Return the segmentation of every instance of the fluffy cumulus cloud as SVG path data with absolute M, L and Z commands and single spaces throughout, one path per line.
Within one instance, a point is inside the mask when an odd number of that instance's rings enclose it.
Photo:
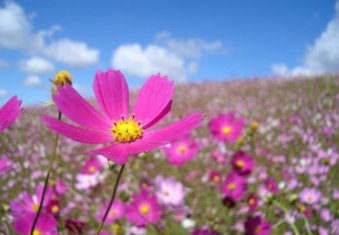
M 221 42 L 217 41 L 210 43 L 198 38 L 185 40 L 173 38 L 168 32 L 162 32 L 156 35 L 155 42 L 144 47 L 138 43 L 130 44 L 124 44 L 120 46 L 113 52 L 112 61 L 112 67 L 120 69 L 124 72 L 141 78 L 145 78 L 153 74 L 160 72 L 161 74 L 169 76 L 170 79 L 180 82 L 186 82 L 189 76 L 197 72 L 199 66 L 198 59 L 207 54 L 212 53 L 224 53 L 225 51 L 224 47 Z
M 308 47 L 305 54 L 303 64 L 294 68 L 290 69 L 284 64 L 276 64 L 272 65 L 272 71 L 275 75 L 282 76 L 310 76 L 325 73 L 339 73 L 339 7 L 339 0 L 336 3 L 336 16 L 328 23 L 326 28 L 315 41 L 314 44 Z
M 29 74 L 33 74 L 37 75 L 42 74 L 46 74 L 50 73 L 54 71 L 54 66 L 50 61 L 38 56 L 35 56 L 26 60 L 21 60 L 19 63 L 19 69 Z
M 41 87 L 42 86 L 42 82 L 40 78 L 40 77 L 33 75 L 28 76 L 26 79 L 23 80 L 23 84 L 26 86 Z
M 32 17 L 29 17 L 21 6 L 14 2 L 5 0 L 3 8 L 0 7 L 0 48 L 13 49 L 24 51 L 36 55 L 43 55 L 54 61 L 71 66 L 82 67 L 96 64 L 99 60 L 99 50 L 91 48 L 84 42 L 73 41 L 73 40 L 63 38 L 56 40 L 52 40 L 51 38 L 53 34 L 61 29 L 59 26 L 53 26 L 47 30 L 33 31 Z M 66 52 L 68 56 L 64 56 Z

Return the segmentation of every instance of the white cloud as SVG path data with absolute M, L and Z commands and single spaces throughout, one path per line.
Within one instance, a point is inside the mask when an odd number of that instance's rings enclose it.
M 285 64 L 283 68 L 280 64 L 272 65 L 272 72 L 277 75 L 282 76 L 307 76 L 318 75 L 324 73 L 339 73 L 339 0 L 336 3 L 336 16 L 328 23 L 326 28 L 315 41 L 314 44 L 308 47 L 305 54 L 303 64 L 289 70 Z
M 4 89 L 0 88 L 0 97 L 6 96 L 8 93 L 8 91 Z
M 2 59 L 0 59 L 0 69 L 1 69 L 5 68 L 9 66 L 8 62 Z
M 99 61 L 99 50 L 89 48 L 87 44 L 82 42 L 77 42 L 67 39 L 62 39 L 57 41 L 53 42 L 44 49 L 43 53 L 47 56 L 54 59 L 59 62 L 75 67 L 83 67 L 95 64 Z
M 171 34 L 167 31 L 163 31 L 156 35 L 156 43 L 160 46 L 164 47 L 178 55 L 184 57 L 195 59 L 201 58 L 204 55 L 210 53 L 220 53 L 225 54 L 227 51 L 223 45 L 221 41 L 206 42 L 205 40 L 198 38 L 183 39 L 179 39 L 173 38 Z
M 23 84 L 26 86 L 41 87 L 42 85 L 42 83 L 40 77 L 33 75 L 28 76 L 24 81 L 23 79 Z
M 33 74 L 36 75 L 52 73 L 54 70 L 54 65 L 49 61 L 41 57 L 35 56 L 27 60 L 23 60 L 19 62 L 19 69 L 29 74 Z
M 85 42 L 81 42 L 63 38 L 56 40 L 52 40 L 51 38 L 55 32 L 61 30 L 60 26 L 53 25 L 50 29 L 33 32 L 33 26 L 32 21 L 21 6 L 11 1 L 5 1 L 3 9 L 0 6 L 0 48 L 15 49 L 30 53 L 36 56 L 39 55 L 43 55 L 54 61 L 76 67 L 83 67 L 95 64 L 99 61 L 99 50 L 90 48 L 88 46 Z M 50 38 L 47 43 L 46 38 Z
M 184 59 L 171 52 L 164 48 L 154 45 L 150 45 L 145 48 L 138 44 L 124 44 L 117 48 L 113 54 L 112 62 L 112 66 L 132 75 L 139 76 L 137 77 L 145 78 L 151 75 L 159 72 L 163 75 L 167 75 L 170 79 L 183 82 L 183 81 L 187 80 L 188 72 L 185 67 L 185 63 Z

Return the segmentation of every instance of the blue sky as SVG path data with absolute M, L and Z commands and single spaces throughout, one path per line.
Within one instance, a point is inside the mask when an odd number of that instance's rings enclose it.
M 339 1 L 329 0 L 287 0 L 273 1 L 269 0 L 197 1 L 79 1 L 52 0 L 48 1 L 0 1 L 0 105 L 16 93 L 27 104 L 41 104 L 49 99 L 49 79 L 59 70 L 65 69 L 71 72 L 74 78 L 75 87 L 85 96 L 91 96 L 93 77 L 97 69 L 106 70 L 109 66 L 123 71 L 131 87 L 139 87 L 149 75 L 159 72 L 169 75 L 170 79 L 180 82 L 191 82 L 209 80 L 220 80 L 242 78 L 279 76 L 290 77 L 297 75 L 312 75 L 325 72 L 337 72 L 339 67 Z

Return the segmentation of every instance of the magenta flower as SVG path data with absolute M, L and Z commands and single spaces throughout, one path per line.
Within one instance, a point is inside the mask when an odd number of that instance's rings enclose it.
M 299 197 L 300 195 L 300 201 L 309 205 L 313 205 L 317 203 L 318 203 L 319 199 L 320 201 L 321 196 L 321 192 L 319 191 L 315 188 L 305 188 L 300 192 Z
M 132 195 L 132 202 L 128 205 L 127 206 L 126 211 L 127 219 L 129 222 L 134 224 L 138 226 L 145 226 L 151 223 L 155 223 L 160 219 L 162 212 L 160 207 L 156 199 L 156 197 L 157 196 L 148 194 L 148 192 L 144 191 L 143 190 L 140 194 L 136 194 Z
M 252 172 L 255 163 L 253 157 L 249 155 L 242 151 L 238 151 L 233 157 L 231 161 L 232 167 L 234 171 L 241 175 L 248 175 Z
M 180 166 L 182 165 L 186 162 L 192 160 L 195 156 L 199 146 L 193 139 L 188 136 L 185 136 L 185 137 L 174 142 L 168 146 L 164 146 L 163 150 L 167 156 L 167 160 L 170 164 Z
M 263 220 L 260 216 L 250 216 L 246 221 L 244 225 L 245 229 L 245 235 L 267 235 L 271 233 L 272 229 L 272 228 L 271 224 L 267 221 Z
M 82 174 L 90 174 L 88 175 L 94 174 L 102 168 L 103 164 L 98 158 L 94 157 L 87 159 L 84 164 L 80 172 Z
M 22 101 L 17 99 L 17 96 L 13 96 L 4 106 L 0 108 L 0 132 L 7 128 L 11 126 L 17 118 L 22 110 L 22 109 L 20 106 L 22 102 Z
M 258 198 L 254 195 L 252 194 L 248 197 L 247 202 L 248 206 L 250 210 L 251 212 L 252 210 L 252 212 L 256 210 L 258 205 Z
M 169 112 L 171 108 L 173 93 L 173 82 L 169 81 L 166 77 L 162 77 L 158 74 L 150 77 L 141 89 L 136 99 L 132 113 L 129 115 L 129 94 L 126 80 L 121 72 L 110 69 L 106 72 L 98 71 L 95 76 L 94 85 L 94 93 L 102 113 L 99 112 L 75 91 L 73 87 L 66 84 L 63 86 L 58 86 L 58 93 L 53 95 L 53 99 L 59 110 L 67 117 L 80 126 L 72 125 L 48 116 L 42 116 L 42 120 L 46 123 L 49 128 L 59 133 L 76 141 L 92 144 L 108 144 L 104 147 L 86 152 L 89 155 L 93 155 L 100 154 L 118 164 L 125 164 L 128 160 L 129 156 L 152 150 L 158 147 L 169 143 L 181 137 L 186 135 L 201 124 L 202 117 L 202 113 L 196 113 L 188 116 L 163 128 L 156 128 L 155 125 L 159 123 Z
M 226 163 L 225 156 L 219 151 L 216 150 L 211 153 L 213 159 L 220 165 L 224 165 Z
M 57 223 L 53 216 L 49 214 L 44 213 L 40 213 L 39 219 L 33 233 L 35 235 L 56 235 L 58 234 L 56 230 L 57 228 Z M 16 231 L 17 232 L 22 235 L 29 235 L 34 220 L 35 214 L 35 213 L 30 212 L 32 213 L 26 213 L 22 216 L 18 217 L 14 223 L 13 226 Z
M 238 138 L 242 136 L 244 125 L 244 120 L 241 118 L 236 118 L 234 113 L 230 113 L 228 114 L 220 114 L 216 117 L 210 120 L 209 124 L 209 128 L 211 132 L 211 133 L 217 140 L 232 143 L 239 139 Z
M 246 191 L 246 179 L 234 172 L 229 172 L 227 176 L 222 190 L 225 196 L 230 198 L 234 200 L 234 201 L 238 201 L 241 200 Z
M 10 161 L 6 155 L 5 155 L 1 157 L 0 160 L 0 173 L 4 173 L 11 169 L 13 167 L 13 163 Z
M 43 190 L 43 186 L 42 185 L 38 185 L 36 191 L 36 195 L 31 195 L 27 192 L 23 192 L 18 198 L 11 201 L 10 204 L 11 209 L 14 217 L 18 217 L 16 216 L 23 214 L 21 213 L 33 212 L 37 212 L 39 207 L 39 204 L 41 200 Z M 53 193 L 51 188 L 47 187 L 43 208 L 44 208 L 48 205 L 50 200 Z
M 123 202 L 119 199 L 115 199 L 114 203 L 113 203 L 111 208 L 105 221 L 106 226 L 107 225 L 110 224 L 115 221 L 122 218 L 125 214 L 125 206 Z M 108 199 L 101 207 L 99 213 L 96 220 L 100 222 L 104 215 L 108 206 L 109 202 Z
M 276 179 L 270 178 L 268 178 L 265 182 L 265 186 L 269 192 L 270 192 L 274 194 L 278 193 L 279 191 L 278 185 L 277 184 L 275 180 Z

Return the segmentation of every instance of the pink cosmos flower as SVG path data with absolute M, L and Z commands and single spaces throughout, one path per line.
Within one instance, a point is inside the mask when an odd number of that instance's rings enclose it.
M 5 155 L 1 157 L 0 160 L 0 173 L 4 173 L 11 169 L 12 169 L 13 165 L 13 163 L 8 159 L 9 158 Z
M 258 198 L 254 195 L 252 194 L 248 197 L 247 202 L 248 206 L 250 210 L 251 212 L 252 210 L 252 212 L 256 210 L 258 205 Z
M 115 199 L 110 210 L 106 219 L 105 222 L 106 225 L 110 224 L 115 221 L 121 218 L 125 215 L 125 204 L 119 199 Z M 102 218 L 103 218 L 109 203 L 108 199 L 101 207 L 99 213 L 97 217 L 97 221 L 101 222 Z
M 185 137 L 174 142 L 168 146 L 164 146 L 163 150 L 167 156 L 167 160 L 170 164 L 180 166 L 182 165 L 186 162 L 192 160 L 195 156 L 199 146 L 193 139 L 188 136 L 185 136 Z
M 234 201 L 238 201 L 241 200 L 246 191 L 246 179 L 239 175 L 235 172 L 229 172 L 226 178 L 226 180 L 223 187 L 223 192 L 225 196 L 230 198 L 234 200 Z
M 267 221 L 263 220 L 260 216 L 256 216 L 252 217 L 251 215 L 246 221 L 244 225 L 245 229 L 245 235 L 267 235 L 271 233 L 272 229 L 272 228 L 271 224 Z
M 127 206 L 126 211 L 127 219 L 129 222 L 134 224 L 138 226 L 145 226 L 149 224 L 150 223 L 155 223 L 160 219 L 162 212 L 155 195 L 151 195 L 147 192 L 143 190 L 140 194 L 136 194 L 132 195 L 132 202 L 128 205 Z
M 50 215 L 45 213 L 41 213 L 40 216 L 33 233 L 35 235 L 58 235 L 57 231 L 57 223 L 53 216 Z M 35 217 L 35 213 L 26 213 L 18 218 L 17 218 L 13 225 L 14 229 L 20 234 L 23 235 L 30 235 L 30 231 Z
M 96 157 L 92 157 L 85 161 L 85 162 L 80 172 L 82 174 L 90 174 L 88 175 L 95 174 L 97 172 L 101 169 L 103 165 L 102 161 L 101 161 L 97 158 Z
M 309 205 L 311 205 L 315 204 L 320 200 L 321 196 L 321 192 L 319 191 L 315 188 L 304 188 L 300 193 L 300 201 Z
M 279 190 L 277 182 L 276 183 L 275 179 L 271 178 L 269 178 L 265 181 L 265 185 L 268 190 L 272 193 L 275 194 L 279 192 Z
M 226 163 L 225 157 L 224 154 L 223 155 L 220 151 L 216 150 L 211 153 L 211 154 L 213 158 L 218 164 L 223 165 Z
M 14 217 L 18 217 L 16 216 L 23 214 L 21 213 L 33 212 L 37 212 L 39 207 L 39 204 L 41 200 L 43 189 L 43 185 L 39 184 L 37 187 L 36 191 L 36 195 L 31 195 L 27 192 L 23 192 L 19 197 L 15 199 L 10 202 L 10 206 Z M 53 193 L 52 188 L 48 187 L 47 186 L 43 208 L 44 208 L 48 205 L 50 200 Z
M 42 120 L 47 124 L 48 128 L 76 141 L 91 144 L 108 144 L 104 147 L 86 152 L 89 155 L 93 155 L 100 154 L 118 164 L 125 164 L 128 160 L 129 156 L 152 150 L 158 147 L 169 143 L 191 132 L 192 130 L 201 125 L 202 113 L 196 113 L 188 116 L 163 128 L 156 128 L 155 125 L 159 123 L 169 112 L 171 108 L 174 87 L 172 82 L 158 74 L 150 77 L 141 89 L 136 99 L 133 110 L 130 115 L 129 110 L 129 94 L 126 80 L 121 72 L 110 69 L 107 72 L 97 71 L 95 78 L 93 87 L 95 96 L 102 113 L 99 112 L 75 91 L 73 87 L 67 84 L 63 86 L 58 86 L 58 93 L 52 96 L 56 105 L 61 112 L 72 121 L 80 126 L 75 126 L 48 116 L 42 116 Z
M 252 171 L 254 167 L 254 160 L 252 156 L 248 155 L 244 152 L 242 151 L 238 151 L 233 157 L 231 161 L 232 167 L 234 171 L 241 175 L 249 175 Z
M 181 182 L 177 181 L 176 181 L 174 177 L 163 178 L 162 176 L 158 176 L 155 178 L 156 188 L 156 195 L 159 201 L 165 205 L 170 206 L 179 206 L 184 204 L 185 190 L 185 189 Z
M 20 106 L 22 102 L 22 101 L 17 99 L 17 96 L 13 96 L 4 106 L 0 108 L 0 132 L 7 128 L 11 126 L 17 118 L 22 110 L 22 109 Z
M 236 141 L 242 136 L 244 125 L 244 119 L 242 118 L 236 118 L 234 113 L 229 113 L 227 114 L 220 114 L 216 117 L 210 120 L 209 124 L 209 128 L 211 132 L 211 133 L 217 140 L 232 143 Z

